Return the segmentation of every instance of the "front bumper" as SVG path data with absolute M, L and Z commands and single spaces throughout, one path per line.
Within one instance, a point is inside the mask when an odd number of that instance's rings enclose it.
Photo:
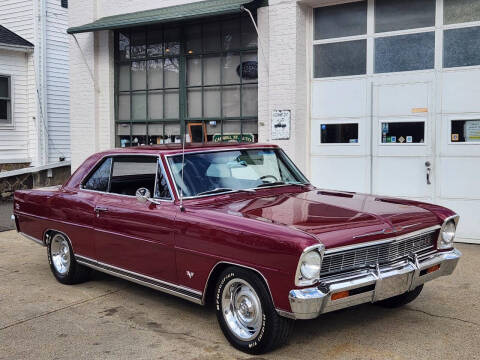
M 296 319 L 310 319 L 315 318 L 321 314 L 364 303 L 378 301 L 402 294 L 413 289 L 426 282 L 442 276 L 449 275 L 453 272 L 461 255 L 457 249 L 446 252 L 437 252 L 425 256 L 412 259 L 406 259 L 395 263 L 338 275 L 324 278 L 317 287 L 291 290 L 289 294 L 289 300 L 293 314 Z M 349 296 L 332 300 L 332 295 L 345 291 L 349 291 Z M 434 266 L 436 270 L 432 272 L 426 271 Z

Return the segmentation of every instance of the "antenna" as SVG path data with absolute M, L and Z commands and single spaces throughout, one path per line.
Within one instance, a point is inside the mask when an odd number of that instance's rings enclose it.
M 185 130 L 183 135 L 182 142 L 182 159 L 181 178 L 181 183 L 182 181 L 180 188 L 180 211 L 185 211 L 185 209 L 183 205 L 183 191 L 184 179 L 185 153 L 185 139 L 186 141 Z

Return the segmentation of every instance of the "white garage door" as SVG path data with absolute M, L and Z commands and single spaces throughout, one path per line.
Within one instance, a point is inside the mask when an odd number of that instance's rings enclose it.
M 449 207 L 462 215 L 457 235 L 464 241 L 480 243 L 480 100 L 480 5 L 471 7 L 472 1 L 454 0 L 423 0 L 415 1 L 375 0 L 349 3 L 315 8 L 313 18 L 313 51 L 310 172 L 313 183 L 319 187 L 389 195 L 436 203 Z

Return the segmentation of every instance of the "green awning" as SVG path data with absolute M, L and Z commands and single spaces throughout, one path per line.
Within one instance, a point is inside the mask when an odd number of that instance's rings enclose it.
M 80 26 L 67 28 L 67 32 L 70 34 L 103 30 L 116 29 L 128 27 L 142 26 L 152 24 L 188 20 L 202 17 L 237 13 L 241 12 L 243 7 L 253 10 L 257 8 L 268 4 L 267 0 L 207 0 L 198 2 L 162 8 L 106 17 L 101 18 L 91 23 Z

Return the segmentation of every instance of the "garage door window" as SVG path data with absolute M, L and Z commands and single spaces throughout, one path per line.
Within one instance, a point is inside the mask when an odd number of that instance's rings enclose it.
M 456 143 L 463 143 L 467 142 L 474 143 L 480 143 L 480 120 L 477 119 L 473 120 L 455 120 L 451 121 L 451 142 Z
M 444 30 L 444 67 L 448 68 L 452 67 L 469 66 L 480 65 L 480 26 L 472 27 Z
M 425 133 L 425 121 L 419 122 L 384 122 L 381 124 L 382 134 L 381 142 L 385 144 L 407 144 L 424 143 Z
M 334 143 L 338 144 L 351 143 L 358 143 L 358 123 L 346 123 L 342 124 L 321 124 L 321 143 L 326 144 L 330 144 Z
M 314 39 L 316 40 L 366 34 L 367 28 L 367 1 L 363 1 L 361 2 L 352 3 L 316 8 L 314 11 L 315 24 L 314 33 Z
M 468 22 L 479 21 L 480 19 L 480 1 L 476 0 L 443 0 L 444 6 L 444 24 L 451 24 Z
M 411 29 L 418 28 L 431 27 L 435 25 L 435 4 L 436 0 L 375 0 L 375 32 L 384 32 Z

